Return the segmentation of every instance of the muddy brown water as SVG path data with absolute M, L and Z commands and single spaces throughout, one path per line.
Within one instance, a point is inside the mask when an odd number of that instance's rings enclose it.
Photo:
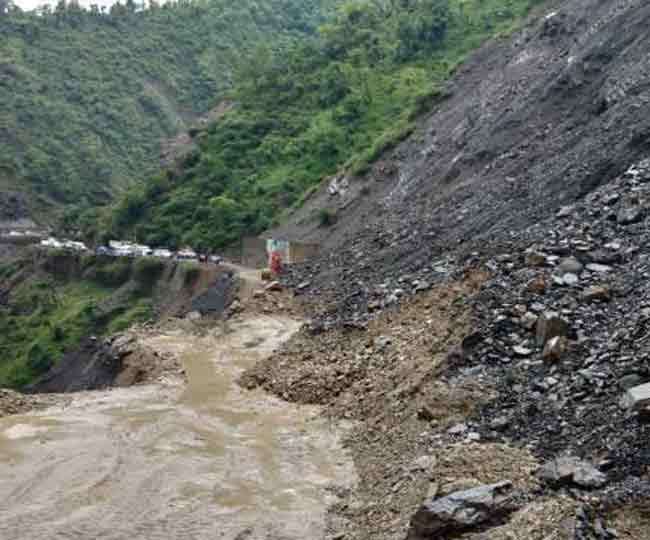
M 355 479 L 353 467 L 341 444 L 341 434 L 318 415 L 317 409 L 290 405 L 260 392 L 242 390 L 234 383 L 238 375 L 289 337 L 300 326 L 295 321 L 276 317 L 255 317 L 213 330 L 199 338 L 179 329 L 148 338 L 157 348 L 181 354 L 189 377 L 186 385 L 174 382 L 101 392 L 76 394 L 69 405 L 0 420 L 0 539 L 5 540 L 60 539 L 170 540 L 181 539 L 316 539 L 325 537 L 325 510 L 334 499 L 332 486 L 351 486 Z

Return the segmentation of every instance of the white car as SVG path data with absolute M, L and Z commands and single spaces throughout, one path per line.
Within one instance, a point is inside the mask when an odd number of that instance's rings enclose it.
M 153 256 L 158 258 L 167 259 L 171 259 L 173 255 L 173 254 L 170 250 L 166 249 L 157 249 L 153 250 Z

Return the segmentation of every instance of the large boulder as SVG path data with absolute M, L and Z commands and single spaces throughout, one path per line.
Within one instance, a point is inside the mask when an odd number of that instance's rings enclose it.
M 617 215 L 617 222 L 622 225 L 628 225 L 636 223 L 642 220 L 644 216 L 644 209 L 639 206 L 628 206 L 630 207 L 625 207 L 620 210 Z
M 456 534 L 471 529 L 487 522 L 500 520 L 516 509 L 514 502 L 512 482 L 507 481 L 489 485 L 484 485 L 464 491 L 456 492 L 442 498 L 431 500 L 424 503 L 412 518 L 408 535 L 408 540 L 422 540 L 438 538 L 442 535 Z

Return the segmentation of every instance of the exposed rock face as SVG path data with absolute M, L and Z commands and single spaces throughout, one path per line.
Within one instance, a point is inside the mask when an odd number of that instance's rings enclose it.
M 218 276 L 215 282 L 202 294 L 192 300 L 191 307 L 192 311 L 197 312 L 201 315 L 214 315 L 218 316 L 223 315 L 232 302 L 235 296 L 236 283 L 233 275 L 229 273 L 225 273 Z
M 24 193 L 9 191 L 0 191 L 0 230 L 5 229 L 30 229 L 36 226 L 30 215 L 29 207 L 27 197 Z
M 439 538 L 443 535 L 454 534 L 465 531 L 490 521 L 498 521 L 514 510 L 512 483 L 505 481 L 496 484 L 486 485 L 460 492 L 454 493 L 445 497 L 424 503 L 412 518 L 408 536 L 408 540 L 423 540 Z
M 310 216 L 331 199 L 324 185 L 322 197 L 316 196 L 276 234 L 321 243 L 327 256 L 307 263 L 297 280 L 312 282 L 304 294 L 326 294 L 343 301 L 339 315 L 346 317 L 351 308 L 362 315 L 370 306 L 386 305 L 393 289 L 401 288 L 409 292 L 415 280 L 435 282 L 449 269 L 444 259 L 454 245 L 465 251 L 490 249 L 510 242 L 529 226 L 551 216 L 558 220 L 573 220 L 576 201 L 647 157 L 644 142 L 650 127 L 650 91 L 647 87 L 650 5 L 642 0 L 574 0 L 562 2 L 551 11 L 537 10 L 535 20 L 509 41 L 489 43 L 465 63 L 449 85 L 447 96 L 422 123 L 416 134 L 381 159 L 391 165 L 388 176 L 376 168 L 363 180 L 372 183 L 372 195 L 341 201 L 337 224 L 323 232 Z M 597 211 L 616 225 L 618 213 L 629 204 L 609 193 Z M 586 254 L 603 246 L 594 246 L 583 251 L 558 253 L 558 257 L 573 257 L 583 264 L 590 262 Z M 548 264 L 536 246 L 527 253 L 535 268 Z M 630 173 L 629 178 L 641 183 L 642 173 Z M 550 35 L 547 30 L 550 22 L 560 30 Z

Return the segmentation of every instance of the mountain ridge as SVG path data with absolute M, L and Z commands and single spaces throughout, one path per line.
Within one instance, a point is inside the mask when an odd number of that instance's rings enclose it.
M 202 115 L 227 94 L 242 65 L 258 44 L 280 49 L 313 32 L 332 1 L 273 0 L 262 5 L 247 0 L 236 4 L 216 0 L 209 2 L 184 2 L 138 11 L 117 4 L 107 13 L 81 9 L 73 4 L 44 11 L 41 15 L 13 11 L 0 19 L 2 29 L 0 75 L 0 188 L 28 192 L 33 214 L 54 223 L 66 207 L 72 220 L 86 209 L 109 203 L 117 194 L 157 171 L 160 140 L 184 130 L 189 122 Z

